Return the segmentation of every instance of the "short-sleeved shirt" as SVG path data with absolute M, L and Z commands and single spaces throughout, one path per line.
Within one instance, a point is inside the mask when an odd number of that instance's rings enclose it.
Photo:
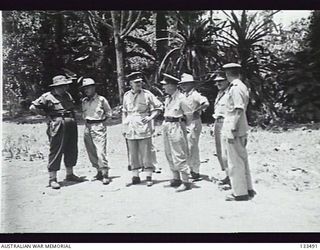
M 74 103 L 75 103 L 70 93 L 66 92 L 61 96 L 56 94 L 54 91 L 44 93 L 44 94 L 40 96 L 40 97 L 31 103 L 37 108 L 44 110 L 48 116 L 66 112 L 71 111 L 73 112 L 75 107 Z
M 226 89 L 222 91 L 219 91 L 217 96 L 215 100 L 214 107 L 214 112 L 213 117 L 216 119 L 222 117 L 224 118 L 226 113 L 227 97 L 227 89 Z
M 193 112 L 197 110 L 200 106 L 204 104 L 208 104 L 209 106 L 209 102 L 207 98 L 203 96 L 197 91 L 194 89 L 193 89 L 187 93 L 185 93 L 186 98 L 186 102 L 189 107 L 191 107 L 191 108 Z M 197 116 L 193 118 L 200 118 L 201 112 L 201 110 L 199 110 Z
M 104 120 L 108 117 L 112 117 L 112 110 L 106 98 L 97 94 L 96 94 L 91 98 L 86 97 L 82 100 L 82 104 L 83 118 L 87 120 Z
M 172 95 L 167 97 L 165 101 L 165 104 L 164 117 L 171 117 L 180 118 L 184 116 L 182 115 L 192 115 L 193 111 L 191 107 L 187 104 L 186 96 L 178 90 L 176 90 Z
M 226 110 L 226 114 L 222 130 L 222 133 L 229 138 L 234 138 L 234 137 L 231 131 L 233 125 L 236 112 L 236 109 L 242 109 L 243 111 L 239 119 L 236 129 L 235 136 L 239 137 L 246 135 L 249 128 L 246 115 L 246 111 L 249 100 L 249 93 L 248 89 L 244 83 L 240 79 L 236 79 L 231 82 L 226 94 L 227 100 Z
M 135 93 L 133 90 L 128 91 L 124 94 L 123 103 L 123 107 L 122 111 L 126 114 L 126 118 L 122 122 L 124 126 L 125 137 L 128 139 L 143 139 L 148 138 L 152 136 L 153 128 L 151 121 L 146 124 L 143 124 L 142 121 L 143 118 L 150 115 L 152 111 L 157 110 L 162 110 L 163 106 L 161 102 L 148 90 L 142 89 L 139 93 Z

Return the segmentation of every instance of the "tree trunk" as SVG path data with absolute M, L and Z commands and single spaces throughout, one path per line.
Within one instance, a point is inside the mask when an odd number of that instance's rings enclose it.
M 156 37 L 157 39 L 161 38 L 165 38 L 168 37 L 167 31 L 167 27 L 166 12 L 164 11 L 157 11 L 156 14 Z M 166 53 L 168 44 L 168 40 L 157 40 L 156 43 L 156 49 L 159 59 L 160 63 L 161 62 Z
M 116 56 L 117 76 L 118 84 L 119 100 L 121 105 L 123 100 L 124 72 L 124 66 L 123 49 L 122 42 L 120 36 L 120 23 L 119 16 L 117 12 L 118 11 L 111 11 L 112 22 L 113 24 L 114 40 Z

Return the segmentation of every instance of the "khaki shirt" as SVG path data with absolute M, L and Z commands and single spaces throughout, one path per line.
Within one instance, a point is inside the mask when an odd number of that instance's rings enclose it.
M 179 118 L 184 116 L 182 115 L 190 115 L 193 113 L 193 109 L 188 105 L 187 100 L 185 95 L 183 94 L 178 90 L 176 90 L 172 95 L 167 97 L 165 101 L 165 104 L 164 117 L 172 117 Z
M 145 124 L 141 123 L 143 118 L 150 115 L 152 111 L 157 110 L 162 110 L 163 106 L 161 102 L 149 91 L 144 89 L 138 93 L 134 93 L 132 90 L 128 91 L 124 94 L 123 103 L 123 107 L 122 111 L 126 114 L 126 118 L 122 122 L 124 126 L 124 131 L 126 139 L 142 139 L 151 137 L 153 130 L 152 121 Z
M 191 107 L 191 108 L 193 112 L 197 110 L 202 104 L 208 104 L 209 106 L 209 102 L 208 99 L 200 94 L 199 92 L 194 89 L 193 89 L 187 93 L 185 93 L 186 98 L 186 102 L 189 107 Z M 201 110 L 199 110 L 194 118 L 200 118 L 201 112 Z
M 48 116 L 66 112 L 71 111 L 73 112 L 75 107 L 74 103 L 75 103 L 70 93 L 66 92 L 61 96 L 60 96 L 56 94 L 52 91 L 43 94 L 37 99 L 31 103 L 36 107 L 36 108 L 44 110 Z
M 97 94 L 96 94 L 90 99 L 86 96 L 82 101 L 82 109 L 83 113 L 82 114 L 84 119 L 89 120 L 104 120 L 108 117 L 112 117 L 112 110 L 106 98 Z
M 240 137 L 246 135 L 249 128 L 246 115 L 246 111 L 249 100 L 249 93 L 248 89 L 244 83 L 240 79 L 236 79 L 231 82 L 226 95 L 227 101 L 226 110 L 226 114 L 222 130 L 222 134 L 223 134 L 229 138 Z M 231 130 L 234 123 L 234 119 L 236 111 L 236 109 L 242 109 L 243 111 L 240 117 L 237 125 L 235 134 L 232 133 Z
M 216 119 L 220 117 L 222 117 L 224 118 L 226 113 L 227 97 L 227 93 L 226 95 L 227 89 L 226 89 L 222 91 L 219 91 L 217 96 L 215 100 L 214 107 L 214 114 L 212 116 Z

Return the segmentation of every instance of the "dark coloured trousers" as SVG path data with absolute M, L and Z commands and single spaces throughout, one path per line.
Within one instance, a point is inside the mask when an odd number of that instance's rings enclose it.
M 64 155 L 64 162 L 66 167 L 72 167 L 76 165 L 78 154 L 78 149 L 77 145 L 78 139 L 77 122 L 72 118 L 57 118 L 49 122 L 48 126 L 47 133 L 49 137 L 50 147 L 48 169 L 49 172 L 56 171 L 60 170 L 62 155 Z

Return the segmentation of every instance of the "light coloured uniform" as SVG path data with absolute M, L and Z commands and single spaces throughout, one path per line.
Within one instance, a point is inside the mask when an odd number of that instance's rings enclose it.
M 213 118 L 215 119 L 214 128 L 214 133 L 216 149 L 218 160 L 223 171 L 227 169 L 227 161 L 226 154 L 222 155 L 221 142 L 221 131 L 223 124 L 224 118 L 226 113 L 227 97 L 227 89 L 226 89 L 222 91 L 219 91 L 214 104 L 214 111 Z
M 107 157 L 107 127 L 105 122 L 107 118 L 112 116 L 112 110 L 106 98 L 101 96 L 96 93 L 91 99 L 85 97 L 82 101 L 82 105 L 83 117 L 85 120 L 84 141 L 87 152 L 91 163 L 93 167 L 100 171 L 107 170 L 109 169 Z
M 188 163 L 188 146 L 186 129 L 186 125 L 183 119 L 184 115 L 192 115 L 192 111 L 191 107 L 187 104 L 185 95 L 178 90 L 176 90 L 172 95 L 167 97 L 165 101 L 165 105 L 164 116 L 165 120 L 163 124 L 164 145 L 165 153 L 167 159 L 171 170 L 173 174 L 173 179 L 177 180 L 181 180 L 181 178 L 183 182 L 188 182 L 188 176 L 190 171 Z
M 137 170 L 143 167 L 148 171 L 154 171 L 154 160 L 155 156 L 152 153 L 152 135 L 154 131 L 152 121 L 145 124 L 141 123 L 143 118 L 150 115 L 152 111 L 157 110 L 162 110 L 163 106 L 161 102 L 148 90 L 142 89 L 139 93 L 135 93 L 131 90 L 127 91 L 124 96 L 123 101 L 123 112 L 127 114 L 126 118 L 122 121 L 123 125 L 123 131 L 127 140 L 128 144 L 129 155 L 130 165 L 132 170 Z
M 193 113 L 193 118 L 191 122 L 187 127 L 187 131 L 188 131 L 187 135 L 189 152 L 189 164 L 191 171 L 195 172 L 195 173 L 199 174 L 200 162 L 199 140 L 202 129 L 201 114 L 201 110 L 195 112 L 201 105 L 205 104 L 209 105 L 208 99 L 200 94 L 199 92 L 194 89 L 193 89 L 186 93 L 185 92 L 187 106 L 188 105 L 190 107 Z
M 247 88 L 243 82 L 239 79 L 236 79 L 231 82 L 227 92 L 227 99 L 226 114 L 223 125 L 222 132 L 222 154 L 226 155 L 228 163 L 228 175 L 230 179 L 233 193 L 236 196 L 248 195 L 248 190 L 253 190 L 251 176 L 249 168 L 247 150 L 246 151 L 247 137 L 247 132 L 249 128 L 246 115 L 246 111 L 249 100 L 249 93 Z M 231 132 L 232 127 L 236 111 L 237 108 L 243 110 L 238 122 L 235 133 Z M 228 142 L 228 139 L 234 139 L 234 143 Z

